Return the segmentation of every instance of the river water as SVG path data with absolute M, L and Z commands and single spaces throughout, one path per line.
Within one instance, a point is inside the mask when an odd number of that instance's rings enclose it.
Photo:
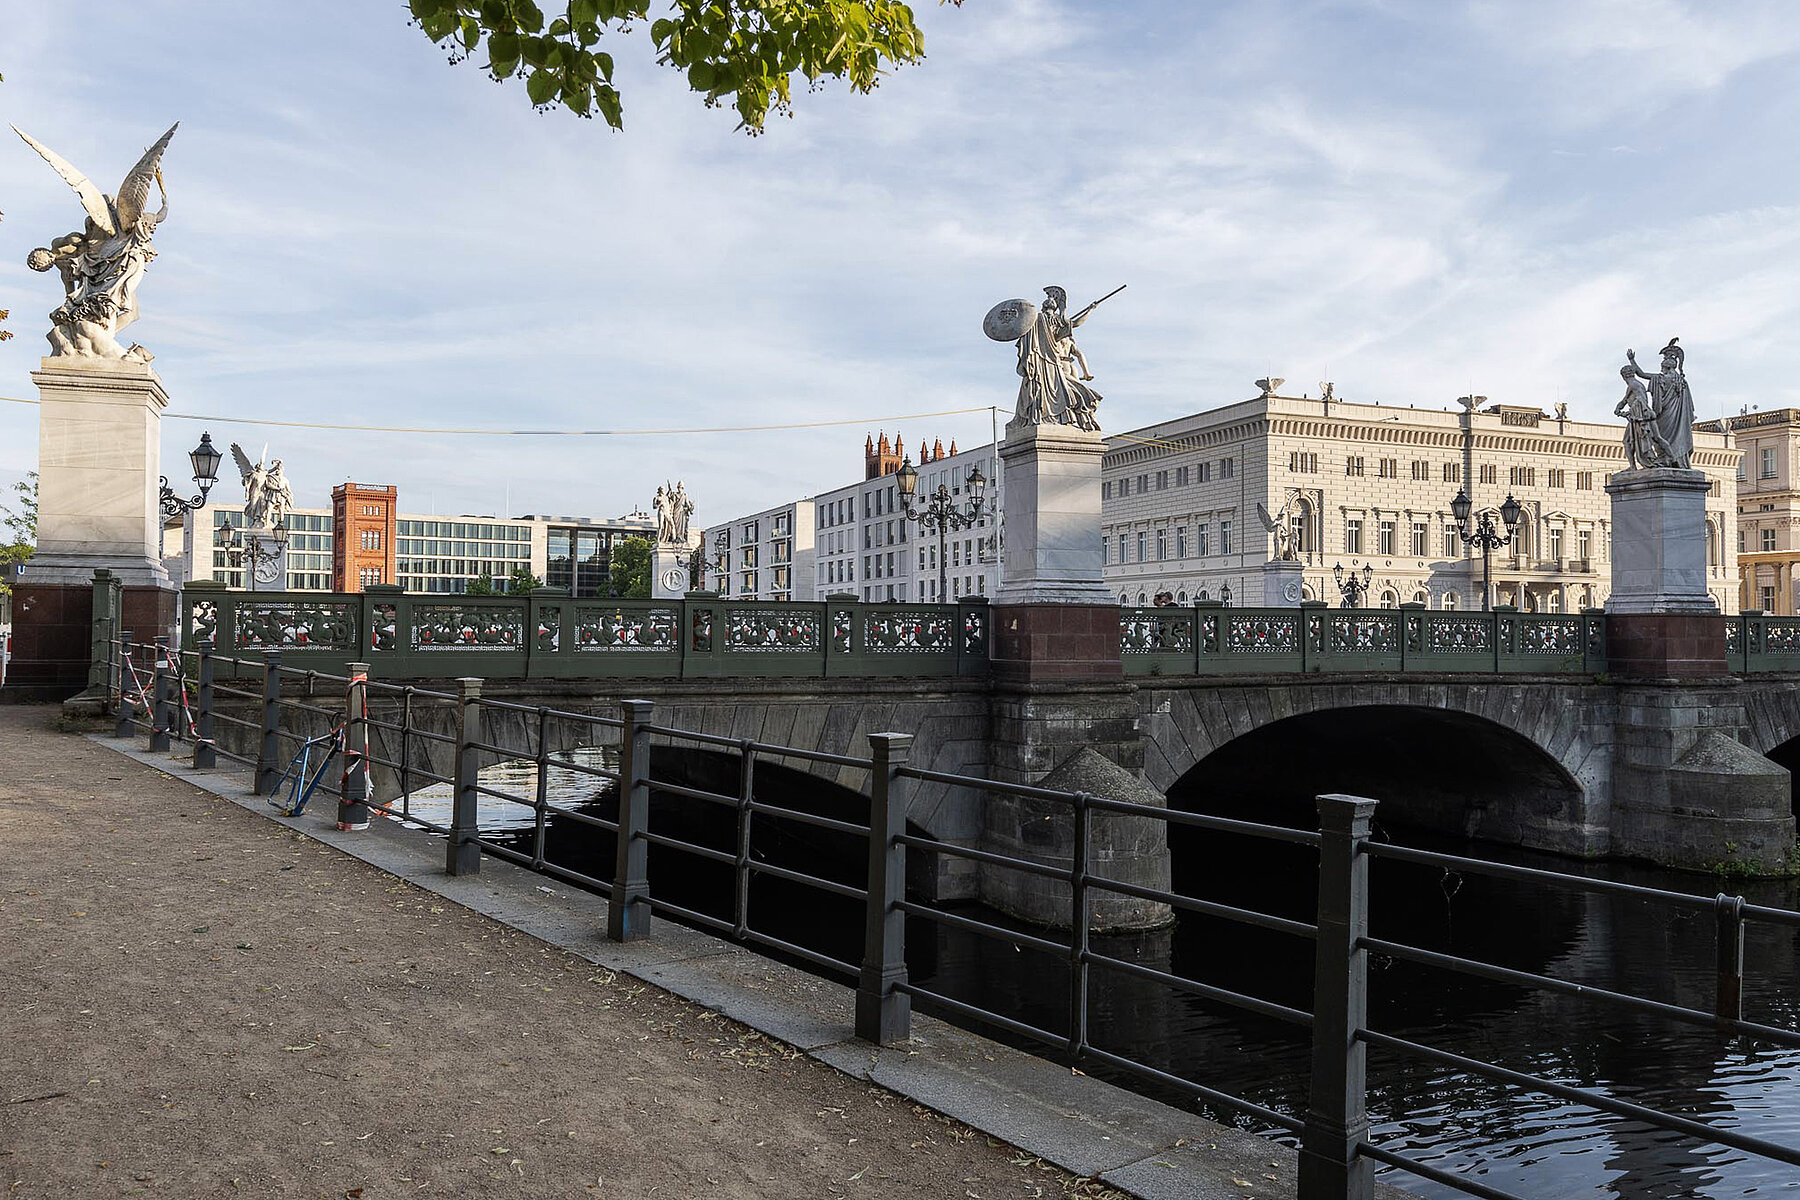
M 1800 1053 L 1570 997 L 1540 993 L 1376 958 L 1370 979 L 1371 1028 L 1792 1146 L 1800 1146 Z M 1374 1050 L 1368 1064 L 1375 1143 L 1524 1197 L 1651 1200 L 1800 1194 L 1799 1170 L 1534 1095 L 1515 1092 L 1434 1065 Z M 1379 861 L 1372 863 L 1371 931 L 1377 937 L 1703 1010 L 1713 1003 L 1714 924 L 1709 912 Z M 1299 1031 L 1097 967 L 1090 1016 L 1093 1044 L 1285 1113 L 1304 1113 L 1309 1053 Z M 1154 933 L 1094 939 L 1101 953 L 1310 1010 L 1310 943 L 1186 914 L 1174 926 Z M 912 921 L 906 950 L 913 982 L 1056 1032 L 1066 1028 L 1067 968 L 1060 962 L 977 935 Z M 1172 841 L 1177 891 L 1310 921 L 1317 859 L 1311 850 L 1238 837 L 1182 832 Z M 1705 895 L 1738 890 L 1757 903 L 1792 909 L 1800 900 L 1794 881 L 1736 883 L 1631 864 L 1588 864 L 1489 845 L 1472 845 L 1378 824 L 1378 836 L 1408 845 Z M 760 878 L 751 895 L 754 927 L 851 962 L 860 956 L 861 917 L 854 904 L 780 881 Z M 1745 1017 L 1771 1025 L 1800 1028 L 1800 931 L 1750 923 L 1746 940 Z M 856 883 L 863 869 L 860 848 L 817 836 L 777 837 L 756 843 L 756 858 Z M 652 887 L 680 878 L 679 902 L 729 915 L 730 881 L 707 865 L 652 848 Z M 546 838 L 550 860 L 601 877 L 610 875 L 611 841 L 585 826 L 551 818 Z M 552 801 L 612 813 L 612 802 L 588 775 L 551 768 Z M 531 810 L 483 797 L 482 828 L 529 850 Z M 524 797 L 535 792 L 535 767 L 521 761 L 484 769 L 482 783 Z M 728 848 L 731 814 L 723 810 L 673 826 L 684 836 Z M 435 788 L 415 795 L 417 814 L 448 822 L 448 792 Z M 1461 1194 L 1398 1172 L 1388 1181 L 1427 1197 Z M 786 795 L 775 802 L 860 820 L 866 814 Z M 1257 1123 L 1203 1108 L 1208 1116 L 1262 1132 Z M 576 750 L 577 760 L 600 766 L 603 751 Z M 1107 1076 L 1150 1095 L 1159 1092 L 1128 1077 Z M 957 910 L 1000 922 L 998 914 L 971 906 Z

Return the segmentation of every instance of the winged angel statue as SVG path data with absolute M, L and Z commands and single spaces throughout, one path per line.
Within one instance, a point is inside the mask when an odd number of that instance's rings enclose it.
M 1272 537 L 1275 551 L 1272 557 L 1277 561 L 1296 561 L 1298 557 L 1291 521 L 1298 508 L 1300 497 L 1298 489 L 1290 489 L 1282 506 L 1272 514 L 1260 500 L 1255 504 L 1259 522 Z M 1274 381 L 1278 387 L 1279 381 Z
M 87 214 L 84 228 L 31 251 L 26 264 L 35 271 L 59 270 L 66 291 L 65 301 L 50 315 L 52 356 L 88 356 L 149 362 L 153 355 L 135 342 L 127 350 L 115 337 L 139 316 L 136 291 L 148 264 L 157 256 L 150 240 L 169 210 L 159 165 L 161 157 L 178 126 L 170 128 L 139 160 L 113 196 L 106 195 L 71 164 L 14 126 L 14 131 L 49 163 L 76 192 Z M 145 209 L 153 180 L 162 196 L 162 207 L 152 214 Z
M 238 443 L 233 443 L 230 450 L 239 469 L 245 493 L 244 520 L 247 530 L 272 529 L 282 524 L 293 500 L 291 488 L 285 479 L 281 459 L 273 459 L 265 466 L 261 459 L 253 463 Z

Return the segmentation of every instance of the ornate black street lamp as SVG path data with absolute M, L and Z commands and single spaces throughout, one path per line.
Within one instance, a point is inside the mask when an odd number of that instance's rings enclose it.
M 1338 563 L 1333 566 L 1333 576 L 1343 598 L 1343 608 L 1361 608 L 1372 584 L 1372 566 L 1366 564 L 1359 573 L 1353 568 L 1347 573 L 1342 564 Z
M 1505 530 L 1503 536 L 1494 524 L 1491 512 L 1483 511 L 1474 530 L 1469 529 L 1472 503 L 1465 490 L 1460 489 L 1451 506 L 1459 537 L 1465 545 L 1475 544 L 1481 547 L 1483 559 L 1483 588 L 1482 609 L 1489 612 L 1491 605 L 1491 570 L 1490 557 L 1492 550 L 1509 544 L 1513 541 L 1523 506 L 1509 493 L 1500 510 Z
M 1230 607 L 1232 600 L 1232 593 L 1228 582 L 1221 585 L 1219 598 L 1221 603 L 1224 607 Z
M 938 532 L 939 602 L 948 601 L 947 583 L 946 535 L 949 530 L 967 528 L 975 525 L 982 515 L 986 479 L 978 467 L 971 469 L 966 481 L 973 498 L 965 506 L 956 504 L 952 499 L 948 487 L 940 483 L 921 508 L 915 508 L 913 502 L 918 480 L 918 472 L 906 458 L 897 474 L 904 516 L 918 522 L 922 529 L 934 529 Z
M 212 445 L 209 432 L 203 432 L 199 445 L 189 453 L 194 480 L 200 489 L 199 494 L 190 500 L 183 500 L 172 489 L 166 475 L 160 477 L 160 504 L 163 517 L 170 520 L 202 507 L 211 488 L 217 479 L 217 473 L 222 457 Z

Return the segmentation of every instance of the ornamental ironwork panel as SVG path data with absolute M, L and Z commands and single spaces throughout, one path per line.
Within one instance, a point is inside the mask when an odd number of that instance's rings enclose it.
M 1582 654 L 1586 645 L 1582 621 L 1578 616 L 1565 619 L 1543 618 L 1520 622 L 1519 647 L 1520 653 L 1568 656 Z
M 715 646 L 713 632 L 714 622 L 713 609 L 703 608 L 694 612 L 692 619 L 692 649 L 697 652 L 711 652 Z
M 573 635 L 576 652 L 664 653 L 676 651 L 679 625 L 679 611 L 674 607 L 632 610 L 576 607 Z
M 840 654 L 849 654 L 852 648 L 854 628 L 854 614 L 850 609 L 834 608 L 831 613 L 831 635 L 833 652 Z
M 791 610 L 780 608 L 734 608 L 727 613 L 726 648 L 734 652 L 751 653 L 816 652 L 822 649 L 822 619 L 817 612 Z
M 1126 611 L 1121 616 L 1121 651 L 1125 654 L 1147 654 L 1161 652 L 1191 652 L 1194 644 L 1194 619 L 1191 613 L 1169 614 L 1143 610 Z
M 986 657 L 987 615 L 985 608 L 968 608 L 963 610 L 962 617 L 963 648 L 966 655 L 974 657 Z
M 1226 652 L 1236 654 L 1296 653 L 1300 650 L 1298 619 L 1288 616 L 1227 616 L 1225 620 Z
M 1426 626 L 1425 650 L 1434 653 L 1481 653 L 1491 655 L 1493 651 L 1492 620 L 1479 617 L 1463 617 L 1442 615 L 1432 617 Z
M 216 646 L 218 618 L 216 601 L 209 599 L 201 599 L 193 602 L 190 614 L 188 631 L 190 644 L 197 644 L 201 641 L 212 640 Z
M 561 606 L 544 606 L 537 609 L 538 617 L 536 626 L 534 630 L 535 650 L 541 653 L 555 653 L 560 647 Z
M 1397 653 L 1400 648 L 1400 633 L 1398 617 L 1392 615 L 1374 614 L 1334 615 L 1329 618 L 1330 650 L 1336 653 Z
M 398 606 L 392 602 L 381 602 L 372 606 L 371 614 L 372 626 L 370 637 L 371 648 L 377 651 L 391 651 L 397 649 Z
M 864 651 L 875 654 L 924 652 L 955 653 L 956 623 L 954 613 L 941 611 L 897 609 L 866 613 L 863 628 Z
M 486 650 L 522 647 L 525 636 L 524 610 L 518 607 L 496 607 L 453 604 L 415 604 L 412 608 L 411 644 L 414 649 L 428 651 Z
M 350 602 L 317 602 L 307 603 L 240 601 L 235 610 L 235 643 L 238 649 L 313 649 L 352 652 L 356 646 L 356 605 Z
M 1766 653 L 1785 654 L 1800 653 L 1800 620 L 1773 618 L 1762 621 L 1760 650 Z
M 1725 632 L 1726 649 L 1728 654 L 1736 654 L 1741 652 L 1741 621 L 1737 619 L 1728 619 L 1726 623 Z

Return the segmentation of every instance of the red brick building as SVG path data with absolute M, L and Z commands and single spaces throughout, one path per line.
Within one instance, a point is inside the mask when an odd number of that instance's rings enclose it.
M 390 584 L 396 582 L 395 547 L 397 492 L 395 487 L 346 483 L 334 487 L 332 494 L 332 544 L 333 590 L 339 592 L 361 592 L 370 584 Z

